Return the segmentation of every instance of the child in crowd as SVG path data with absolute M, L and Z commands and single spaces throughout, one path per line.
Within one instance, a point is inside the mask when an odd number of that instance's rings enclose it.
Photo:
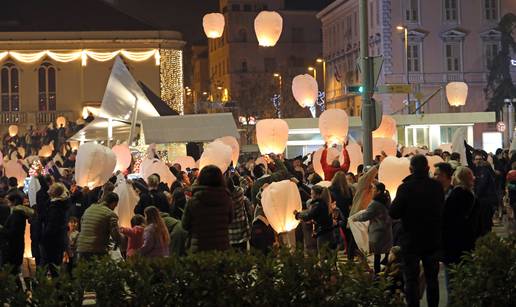
M 390 251 L 388 257 L 388 263 L 384 268 L 381 274 L 386 278 L 391 279 L 391 285 L 389 289 L 392 295 L 398 295 L 402 292 L 403 286 L 403 282 L 401 266 L 401 248 L 398 246 L 393 246 Z
M 136 214 L 131 220 L 131 228 L 121 227 L 120 230 L 121 233 L 128 238 L 127 251 L 126 253 L 127 257 L 134 256 L 137 252 L 137 250 L 141 248 L 143 244 L 143 238 L 145 219 L 143 215 Z
M 66 271 L 71 274 L 76 262 L 77 257 L 76 259 L 77 240 L 79 233 L 79 219 L 73 216 L 68 219 L 68 242 L 65 254 Z

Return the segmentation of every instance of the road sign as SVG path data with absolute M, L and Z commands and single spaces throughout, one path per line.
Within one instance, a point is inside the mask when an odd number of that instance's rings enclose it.
M 383 64 L 383 56 L 376 56 L 372 57 L 368 57 L 367 59 L 368 61 L 372 61 L 372 69 L 371 73 L 373 77 L 373 86 L 377 86 L 376 85 L 378 81 Z M 363 69 L 362 70 L 361 63 L 362 63 L 360 58 L 358 58 L 357 61 L 357 65 L 360 72 L 362 73 Z
M 411 84 L 384 84 L 386 85 L 381 85 L 377 87 L 377 91 L 376 92 L 380 94 L 403 93 L 410 93 L 412 92 L 412 88 Z

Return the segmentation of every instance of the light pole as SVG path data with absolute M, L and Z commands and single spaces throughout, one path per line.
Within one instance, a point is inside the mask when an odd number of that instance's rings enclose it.
M 313 71 L 313 76 L 316 81 L 317 81 L 317 72 L 315 67 L 310 66 L 309 68 L 308 66 L 308 71 Z
M 516 103 L 516 98 L 510 99 L 511 98 L 507 98 L 503 100 L 505 104 L 507 109 L 507 146 L 511 147 L 510 146 L 513 137 L 514 131 L 514 105 L 512 104 Z
M 326 62 L 325 60 L 321 58 L 317 58 L 316 61 L 317 63 L 322 64 L 323 72 L 323 89 L 325 93 L 326 91 Z
M 396 29 L 400 31 L 404 31 L 404 40 L 405 60 L 405 65 L 404 63 L 405 68 L 406 80 L 407 84 L 410 84 L 409 74 L 408 63 L 409 59 L 408 58 L 408 29 L 406 26 L 400 25 L 402 26 L 397 26 Z M 410 102 L 410 93 L 407 93 L 407 103 L 409 106 Z
M 279 104 L 277 110 L 277 115 L 279 119 L 281 117 L 281 113 L 282 97 L 282 78 L 281 74 L 277 73 L 275 73 L 273 74 L 274 78 L 278 78 L 279 80 Z

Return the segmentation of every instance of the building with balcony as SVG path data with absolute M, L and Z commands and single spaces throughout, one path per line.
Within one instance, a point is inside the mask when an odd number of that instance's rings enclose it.
M 102 100 L 114 58 L 120 55 L 135 78 L 143 83 L 178 112 L 183 112 L 183 91 L 182 48 L 184 44 L 180 33 L 173 31 L 163 31 L 122 13 L 100 0 L 85 0 L 75 1 L 72 6 L 69 1 L 59 0 L 42 1 L 30 0 L 21 0 L 6 3 L 0 16 L 0 125 L 3 132 L 9 124 L 18 124 L 22 130 L 30 125 L 46 125 L 54 121 L 57 116 L 63 115 L 70 120 L 75 120 L 88 110 L 95 110 Z
M 500 48 L 500 33 L 495 28 L 503 15 L 516 11 L 516 2 L 512 0 L 444 0 L 429 1 L 417 0 L 369 0 L 368 5 L 369 49 L 372 56 L 383 56 L 384 61 L 378 84 L 412 84 L 413 92 L 409 94 L 375 94 L 375 98 L 383 103 L 383 114 L 402 114 L 413 113 L 417 105 L 431 95 L 436 94 L 420 110 L 422 114 L 429 113 L 482 112 L 487 109 L 488 103 L 484 93 L 487 79 L 488 67 Z M 336 0 L 316 15 L 321 20 L 323 29 L 323 55 L 327 63 L 326 88 L 327 102 L 347 110 L 352 115 L 360 115 L 361 98 L 346 92 L 346 86 L 360 83 L 359 71 L 356 64 L 359 57 L 359 37 L 358 0 Z M 468 103 L 462 107 L 449 107 L 443 87 L 450 81 L 463 81 L 469 85 Z M 478 125 L 474 130 L 474 139 L 477 146 L 482 145 L 482 133 L 487 130 L 495 130 L 494 123 Z M 414 138 L 405 138 L 402 134 L 409 133 L 423 136 L 428 133 L 429 127 L 414 127 L 409 131 L 401 129 L 401 140 Z M 454 127 L 442 127 L 442 143 L 449 143 Z M 396 29 L 400 27 L 407 29 L 407 48 L 405 49 L 405 31 Z

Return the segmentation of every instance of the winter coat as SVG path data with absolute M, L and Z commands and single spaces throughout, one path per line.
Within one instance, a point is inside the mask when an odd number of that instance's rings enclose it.
M 143 244 L 144 227 L 138 225 L 131 228 L 122 227 L 121 226 L 120 231 L 123 235 L 127 237 L 128 241 L 127 246 L 127 257 L 130 257 L 137 254 L 137 250 L 141 248 Z
M 474 207 L 476 204 L 476 199 L 472 192 L 460 187 L 455 187 L 446 201 L 444 209 L 443 242 L 444 257 L 443 262 L 447 264 L 455 264 L 459 262 L 461 257 L 464 253 L 474 249 L 475 240 L 477 239 L 475 229 L 472 229 L 474 217 L 471 215 L 475 213 Z
M 247 198 L 244 196 L 244 192 L 241 187 L 237 186 L 232 194 L 234 217 L 232 221 L 229 225 L 229 234 L 230 244 L 237 244 L 246 242 L 250 240 L 250 225 L 246 208 L 247 208 L 246 202 L 248 202 Z
M 263 185 L 284 180 L 288 178 L 288 171 L 284 163 L 278 159 L 274 161 L 276 168 L 274 172 L 270 175 L 266 175 L 259 178 L 255 181 L 252 187 L 251 196 L 251 200 L 254 205 L 258 205 L 259 201 L 256 196 L 257 196 L 263 186 Z
M 368 229 L 369 243 L 371 252 L 377 254 L 388 253 L 392 246 L 393 237 L 392 236 L 392 221 L 389 215 L 388 207 L 384 204 L 374 199 L 365 211 L 354 219 L 361 222 L 370 221 Z
M 118 223 L 118 216 L 104 203 L 91 205 L 85 212 L 81 220 L 81 231 L 78 238 L 77 247 L 78 253 L 84 253 L 107 254 L 109 249 L 110 237 L 114 240 L 115 244 L 120 243 L 120 237 Z
M 11 208 L 11 212 L 4 226 L 5 237 L 7 238 L 7 244 L 6 255 L 4 256 L 4 262 L 18 268 L 23 262 L 23 258 L 25 246 L 25 231 L 27 220 L 34 215 L 33 210 L 22 205 L 18 205 Z
M 231 223 L 233 215 L 233 204 L 229 193 L 225 187 L 215 187 L 195 185 L 192 188 L 192 196 L 186 205 L 182 220 L 182 225 L 185 230 L 189 232 L 190 238 L 190 251 L 195 252 L 214 250 L 226 250 L 230 248 L 229 237 L 229 224 Z
M 144 209 L 150 206 L 155 206 L 160 212 L 164 212 L 169 213 L 170 211 L 169 204 L 167 199 L 164 193 L 157 190 L 149 190 L 148 192 L 144 192 L 140 195 L 140 199 L 134 209 L 134 213 L 137 214 L 144 215 Z
M 161 218 L 162 217 L 167 228 L 170 236 L 169 255 L 182 256 L 186 254 L 186 247 L 185 247 L 188 236 L 188 233 L 183 229 L 181 221 L 173 217 L 167 213 L 160 213 Z
M 297 217 L 304 221 L 308 221 L 313 220 L 315 224 L 315 231 L 316 237 L 327 233 L 333 230 L 333 221 L 328 208 L 328 204 L 324 200 L 320 199 L 313 199 L 308 206 L 308 209 L 299 212 Z
M 332 198 L 336 203 L 336 205 L 344 216 L 344 221 L 345 219 L 346 221 L 349 216 L 350 211 L 353 200 L 353 196 L 352 191 L 350 188 L 348 196 L 343 195 L 340 189 L 330 186 L 329 189 Z
M 146 226 L 143 234 L 143 244 L 139 251 L 139 255 L 146 257 L 167 257 L 169 254 L 169 249 L 168 242 L 164 242 L 159 236 L 155 224 L 151 224 Z
M 344 146 L 342 152 L 344 160 L 341 166 L 336 168 L 332 166 L 333 165 L 327 163 L 327 148 L 324 149 L 322 153 L 320 161 L 321 163 L 324 174 L 324 180 L 329 181 L 331 181 L 336 173 L 339 171 L 342 171 L 346 173 L 348 172 L 350 165 L 350 160 L 348 152 Z
M 444 192 L 440 183 L 433 179 L 429 178 L 428 174 L 413 174 L 405 178 L 402 183 L 398 188 L 395 199 L 394 199 L 390 208 L 390 214 L 393 219 L 401 219 L 403 228 L 403 232 L 401 236 L 401 244 L 402 250 L 406 253 L 413 253 L 418 254 L 435 252 L 441 249 L 442 245 L 442 232 L 444 201 Z
M 66 213 L 69 207 L 69 203 L 68 199 L 54 199 L 51 201 L 46 215 L 42 222 L 42 234 L 40 243 L 45 251 L 45 254 L 52 255 L 62 255 L 66 248 L 67 236 L 67 220 Z

